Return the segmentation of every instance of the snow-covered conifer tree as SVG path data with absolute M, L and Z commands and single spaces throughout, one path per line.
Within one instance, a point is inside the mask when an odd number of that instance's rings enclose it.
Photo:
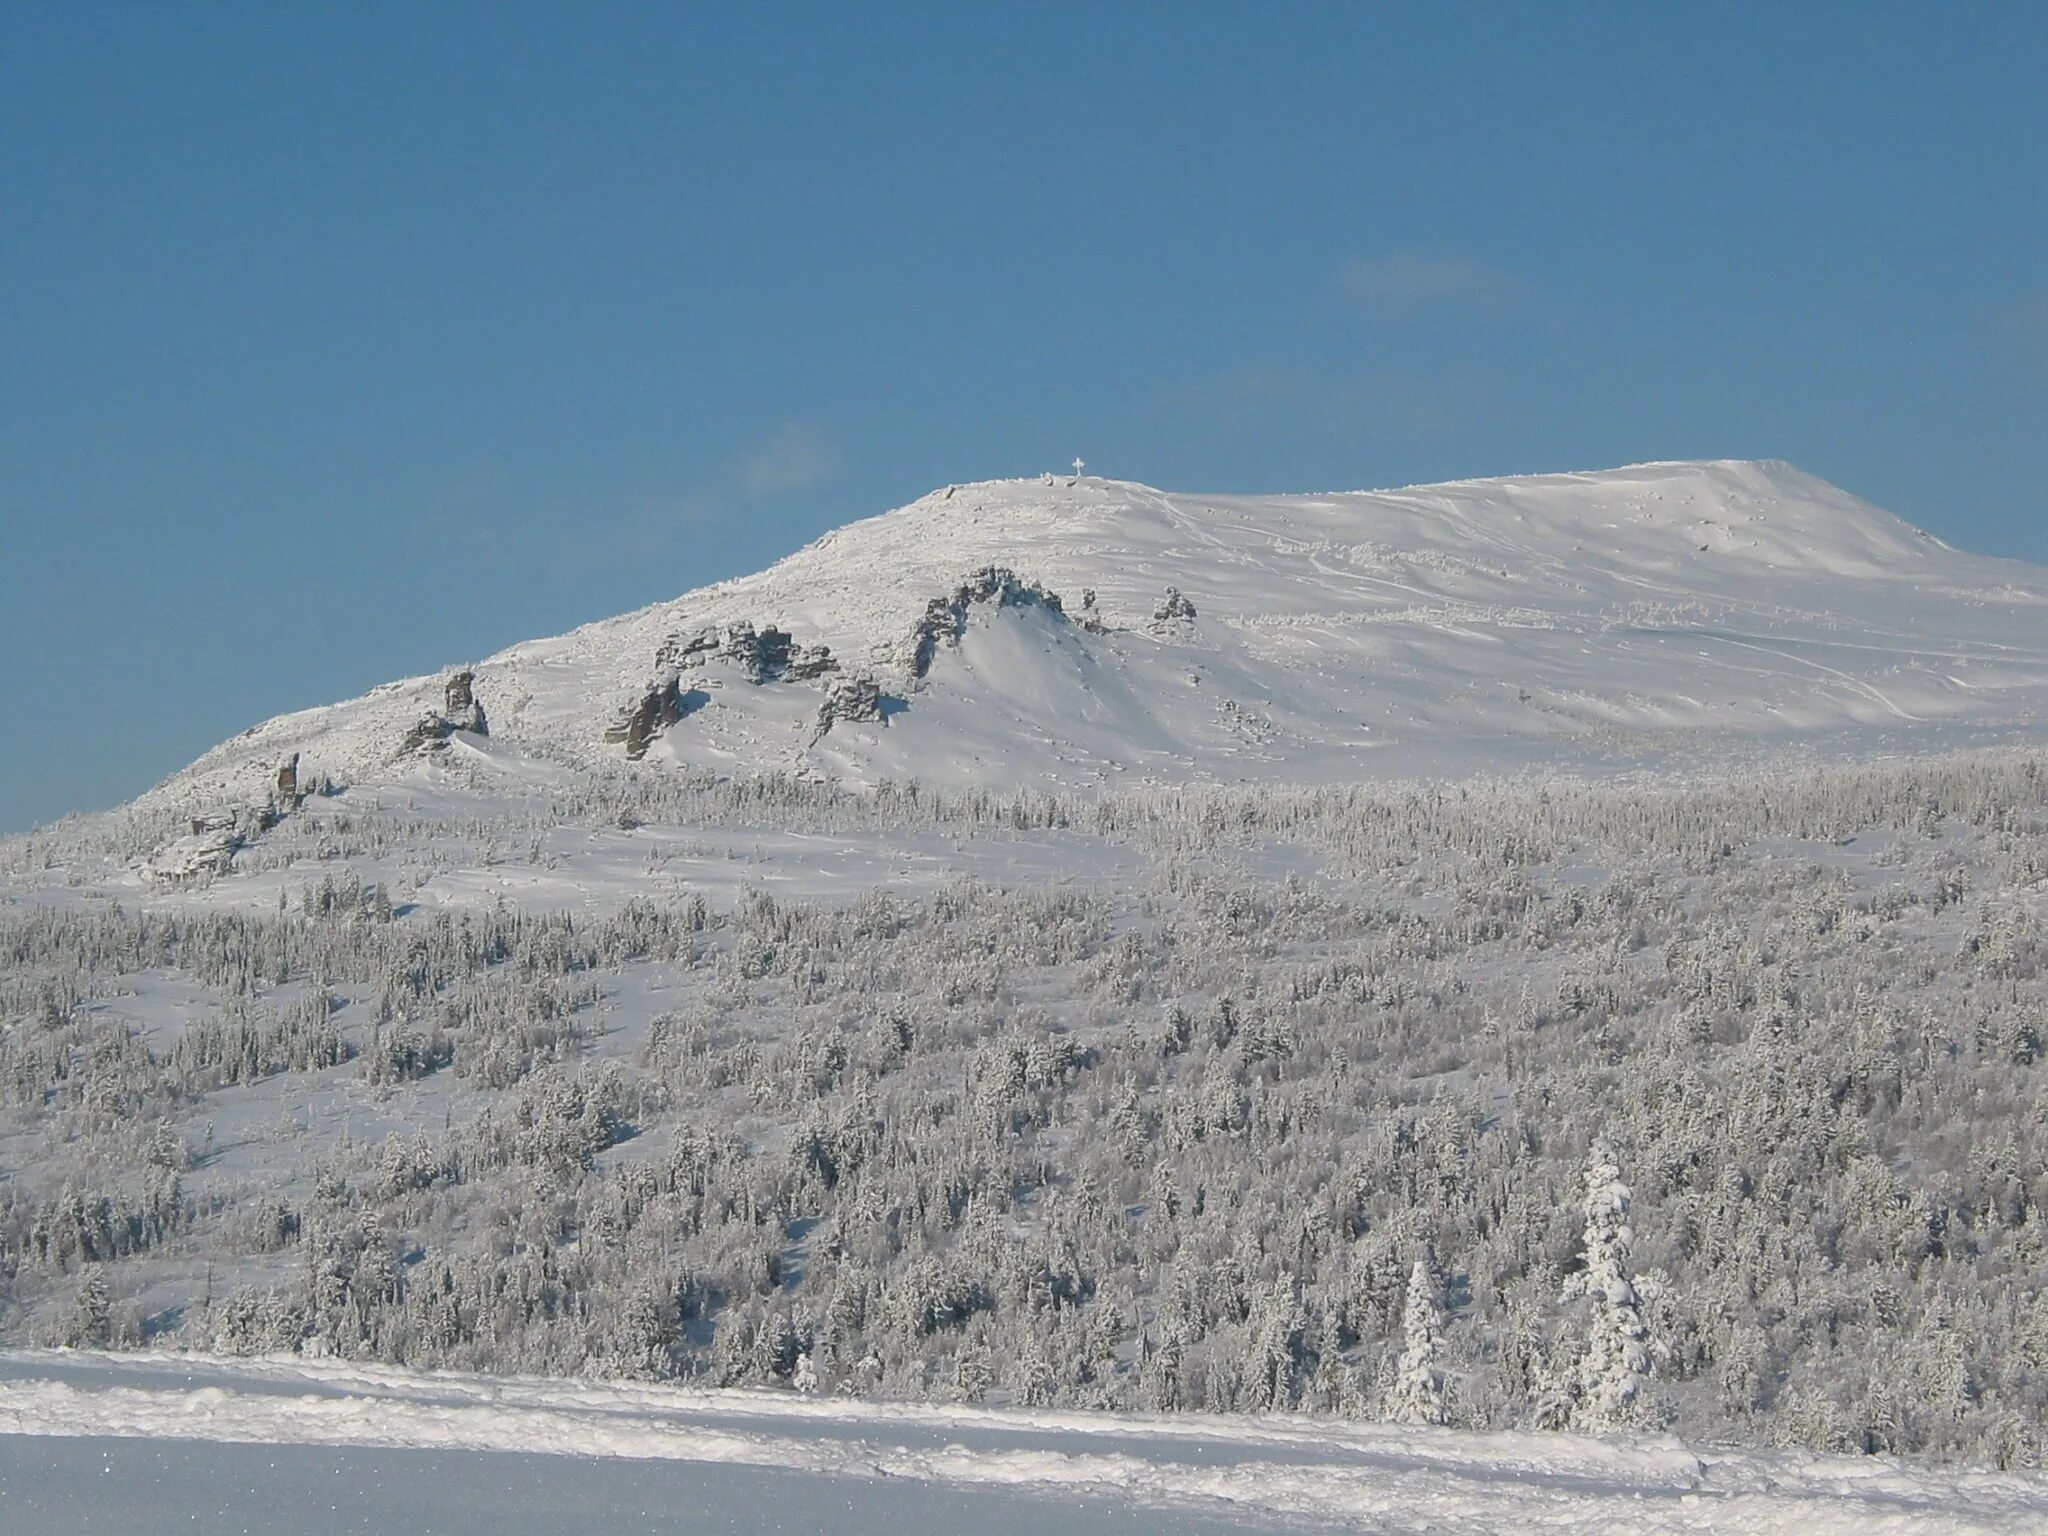
M 1592 1303 L 1592 1317 L 1587 1349 L 1572 1383 L 1574 1425 L 1600 1428 L 1633 1421 L 1640 1411 L 1642 1389 L 1652 1367 L 1649 1343 L 1629 1265 L 1634 1235 L 1629 1223 L 1631 1194 L 1612 1149 L 1604 1139 L 1594 1142 L 1585 1176 L 1584 1217 L 1585 1268 L 1567 1280 L 1565 1299 L 1586 1298 Z
M 1438 1364 L 1441 1348 L 1441 1320 L 1436 1284 L 1426 1263 L 1418 1259 L 1411 1270 L 1404 1308 L 1404 1345 L 1387 1398 L 1388 1417 L 1400 1423 L 1440 1425 L 1447 1421 L 1443 1376 Z
M 101 1265 L 94 1264 L 86 1267 L 69 1317 L 64 1325 L 61 1341 L 66 1348 L 108 1348 L 112 1342 L 109 1289 Z

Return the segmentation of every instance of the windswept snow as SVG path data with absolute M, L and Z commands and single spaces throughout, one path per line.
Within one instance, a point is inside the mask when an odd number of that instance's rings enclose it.
M 1812 742 L 1840 751 L 1983 743 L 2033 731 L 2048 693 L 2048 572 L 1962 553 L 1788 464 L 1726 461 L 1653 464 L 1597 473 L 1471 481 L 1382 492 L 1257 497 L 1178 494 L 1089 476 L 952 486 L 896 511 L 837 530 L 766 570 L 559 637 L 517 645 L 476 667 L 492 737 L 462 740 L 451 759 L 467 773 L 516 785 L 622 757 L 604 733 L 648 690 L 663 645 L 716 625 L 780 625 L 799 646 L 827 645 L 842 668 L 872 674 L 884 693 L 883 719 L 818 729 L 827 680 L 757 683 L 718 660 L 689 672 L 689 709 L 655 740 L 648 759 L 719 771 L 799 770 L 845 780 L 1078 788 L 1109 781 L 1319 782 L 1646 758 Z M 272 721 L 218 748 L 149 798 L 167 805 L 250 797 L 290 752 L 304 752 L 306 770 L 357 783 L 432 772 L 393 758 L 409 727 L 441 698 L 439 677 L 421 677 Z M 920 678 L 906 665 L 913 629 L 931 602 L 991 565 L 1055 592 L 1067 609 L 989 605 Z M 1169 587 L 1193 602 L 1192 622 L 1152 622 Z
M 244 1447 L 193 1453 L 233 1485 L 277 1477 L 273 1447 L 313 1446 L 443 1453 L 437 1478 L 400 1480 L 423 1504 L 392 1511 L 414 1527 L 442 1532 L 535 1529 L 568 1513 L 585 1529 L 625 1528 L 655 1500 L 677 1515 L 700 1508 L 727 1515 L 727 1529 L 769 1530 L 783 1514 L 833 1505 L 832 1484 L 847 1496 L 831 1530 L 879 1531 L 953 1510 L 945 1495 L 969 1493 L 976 1529 L 1455 1532 L 1820 1533 L 2032 1533 L 2048 1522 L 2048 1479 L 1792 1453 L 1696 1451 L 1669 1440 L 1474 1433 L 1275 1418 L 1171 1418 L 906 1406 L 596 1383 L 409 1373 L 354 1364 L 12 1353 L 0 1357 L 0 1514 L 70 1502 L 74 1491 L 49 1486 L 70 1463 L 52 1441 L 93 1436 L 111 1465 L 121 1440 L 137 1437 Z M 311 1489 L 294 1489 L 295 1527 L 308 1534 L 359 1529 L 379 1498 L 378 1478 L 349 1475 L 358 1462 L 286 1462 Z M 214 1513 L 213 1495 L 187 1489 L 149 1505 L 161 1528 L 193 1529 Z M 666 1465 L 658 1476 L 591 1475 L 585 1458 Z M 500 1491 L 510 1482 L 539 1501 L 507 1525 Z M 753 1517 L 733 1511 L 736 1482 Z

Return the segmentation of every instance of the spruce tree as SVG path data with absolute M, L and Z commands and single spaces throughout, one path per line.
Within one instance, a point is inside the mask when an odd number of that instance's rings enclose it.
M 1441 1317 L 1437 1297 L 1437 1287 L 1426 1263 L 1417 1259 L 1412 1268 L 1403 1309 L 1404 1345 L 1388 1395 L 1388 1417 L 1398 1423 L 1442 1426 L 1448 1419 L 1444 1381 L 1439 1365 L 1441 1350 Z
M 1629 1223 L 1632 1194 L 1610 1145 L 1603 1138 L 1593 1143 L 1584 1180 L 1584 1269 L 1567 1279 L 1565 1300 L 1584 1298 L 1592 1304 L 1588 1346 L 1572 1382 L 1573 1423 L 1579 1427 L 1600 1428 L 1633 1422 L 1640 1416 L 1642 1391 L 1652 1369 L 1649 1343 L 1629 1265 L 1635 1235 Z

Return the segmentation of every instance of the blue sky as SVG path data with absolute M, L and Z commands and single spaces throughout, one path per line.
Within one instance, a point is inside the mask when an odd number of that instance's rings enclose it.
M 97 6 L 17 2 L 0 16 L 0 831 L 123 799 L 254 721 L 637 606 L 767 562 L 830 527 L 956 480 L 1033 472 L 1085 454 L 1092 470 L 1188 490 L 1308 490 L 1692 456 L 1784 456 L 1970 548 L 2048 560 L 2048 91 L 2048 6 L 751 6 Z

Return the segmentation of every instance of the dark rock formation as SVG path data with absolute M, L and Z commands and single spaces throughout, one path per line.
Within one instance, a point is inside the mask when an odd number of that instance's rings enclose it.
M 488 735 L 488 721 L 482 706 L 474 693 L 474 672 L 468 668 L 450 675 L 444 686 L 444 713 L 425 709 L 400 745 L 399 757 L 442 749 L 455 732 L 467 732 L 481 736 Z
M 1146 627 L 1150 633 L 1163 637 L 1185 635 L 1192 627 L 1197 614 L 1194 604 L 1176 588 L 1168 586 L 1164 597 L 1155 610 L 1151 620 Z
M 719 649 L 722 638 L 717 626 L 709 626 L 689 636 L 678 634 L 665 639 L 655 654 L 655 667 L 658 674 L 700 665 Z
M 654 659 L 658 680 L 607 729 L 604 740 L 625 746 L 628 759 L 640 760 L 656 736 L 710 700 L 701 689 L 683 689 L 682 675 L 717 661 L 734 666 L 748 683 L 811 682 L 840 672 L 840 664 L 826 645 L 799 645 L 789 633 L 773 625 L 761 627 L 744 620 L 721 627 L 715 625 L 671 635 L 659 645 Z M 830 726 L 821 723 L 819 735 Z
M 700 690 L 683 690 L 678 676 L 672 674 L 655 683 L 632 705 L 623 710 L 617 722 L 605 732 L 604 740 L 610 744 L 624 744 L 628 760 L 638 761 L 643 758 L 652 742 L 664 730 L 684 718 L 708 701 L 709 696 Z
M 658 648 L 655 659 L 657 671 L 684 670 L 718 659 L 737 666 L 747 681 L 756 685 L 785 680 L 806 681 L 839 671 L 839 664 L 825 645 L 798 646 L 790 634 L 773 625 L 761 629 L 745 620 L 726 626 L 722 632 L 714 625 L 689 636 L 673 635 Z
M 281 804 L 296 805 L 300 799 L 298 775 L 299 754 L 295 752 L 277 771 L 275 783 L 276 800 Z
M 781 679 L 786 673 L 792 656 L 793 642 L 789 634 L 772 625 L 758 631 L 751 622 L 742 621 L 728 626 L 724 643 L 717 654 L 720 659 L 736 665 L 748 682 L 758 685 Z
M 1064 618 L 1063 602 L 1056 594 L 1023 579 L 1008 568 L 991 566 L 974 573 L 948 596 L 933 598 L 914 628 L 910 640 L 908 664 L 913 678 L 925 678 L 941 645 L 956 645 L 965 631 L 971 609 L 989 603 L 1001 607 L 1042 607 Z
M 423 712 L 400 744 L 398 755 L 402 757 L 443 748 L 453 728 L 443 716 L 431 710 Z
M 842 678 L 832 685 L 820 709 L 812 739 L 813 744 L 840 722 L 887 724 L 887 710 L 884 696 L 874 678 L 864 674 L 853 674 Z
M 839 664 L 828 647 L 821 644 L 798 648 L 789 660 L 786 675 L 791 681 L 809 681 L 839 671 Z
M 445 704 L 444 715 L 453 729 L 469 731 L 479 735 L 489 735 L 488 722 L 481 704 L 473 694 L 474 672 L 470 669 L 463 669 L 450 676 L 445 686 Z
M 625 710 L 618 721 L 605 732 L 605 742 L 615 744 L 624 743 L 628 760 L 640 760 L 653 740 L 661 731 L 681 718 L 679 678 L 672 675 L 650 687 L 636 703 Z

